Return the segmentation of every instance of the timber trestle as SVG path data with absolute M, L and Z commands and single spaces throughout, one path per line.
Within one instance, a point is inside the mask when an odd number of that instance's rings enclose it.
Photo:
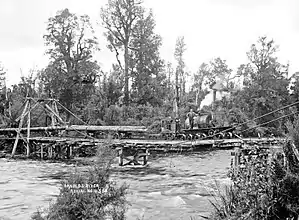
M 236 139 L 182 140 L 153 140 L 147 139 L 147 129 L 143 126 L 112 126 L 78 125 L 68 125 L 65 118 L 60 116 L 58 106 L 62 106 L 56 99 L 40 99 L 26 98 L 21 114 L 16 120 L 19 126 L 15 128 L 0 128 L 0 143 L 7 146 L 7 152 L 11 152 L 13 158 L 16 154 L 37 157 L 43 159 L 70 159 L 76 156 L 92 156 L 96 154 L 97 149 L 104 145 L 108 145 L 112 148 L 118 150 L 119 166 L 134 165 L 147 165 L 149 158 L 151 152 L 159 152 L 163 153 L 170 152 L 178 153 L 183 152 L 192 152 L 200 150 L 204 148 L 234 148 L 249 143 L 256 143 L 260 145 L 279 145 L 283 139 L 275 138 Z M 42 106 L 47 115 L 46 126 L 42 127 L 32 127 L 32 111 L 38 106 Z M 136 135 L 138 139 L 133 139 L 132 133 Z M 143 135 L 143 139 L 138 137 L 138 133 Z

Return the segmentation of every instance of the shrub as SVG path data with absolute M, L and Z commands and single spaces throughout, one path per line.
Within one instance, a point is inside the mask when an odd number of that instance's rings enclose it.
M 288 121 L 286 124 L 287 129 L 288 133 L 288 137 L 292 140 L 297 148 L 298 150 L 299 148 L 299 116 L 296 116 L 294 121 L 292 122 Z
M 221 199 L 211 203 L 214 207 L 214 211 L 211 216 L 211 219 L 293 219 L 297 219 L 299 211 L 299 174 L 298 170 L 290 169 L 289 164 L 286 168 L 281 158 L 274 157 L 270 164 L 268 158 L 269 152 L 256 146 L 256 147 L 247 152 L 248 158 L 242 157 L 244 163 L 240 165 L 238 169 L 231 168 L 229 175 L 232 181 L 232 185 L 226 188 L 225 193 L 215 195 Z M 287 149 L 290 148 L 290 142 L 288 142 L 283 149 L 287 159 L 290 156 Z
M 98 157 L 93 167 L 88 169 L 88 171 L 84 172 L 77 171 L 65 180 L 61 182 L 60 193 L 54 203 L 50 204 L 49 209 L 44 213 L 40 211 L 35 212 L 32 216 L 32 219 L 37 220 L 56 220 L 60 219 L 64 220 L 87 219 L 107 219 L 120 220 L 125 219 L 125 213 L 127 205 L 128 204 L 125 197 L 127 192 L 127 187 L 125 184 L 119 187 L 116 186 L 110 179 L 111 169 L 110 171 L 111 164 L 115 156 L 114 152 L 104 145 L 97 153 Z M 88 184 L 89 188 L 85 188 Z

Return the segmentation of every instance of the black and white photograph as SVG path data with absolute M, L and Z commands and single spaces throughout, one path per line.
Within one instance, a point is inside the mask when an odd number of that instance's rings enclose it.
M 0 220 L 247 220 L 299 220 L 299 12 L 299 0 L 68 0 L 0 0 Z

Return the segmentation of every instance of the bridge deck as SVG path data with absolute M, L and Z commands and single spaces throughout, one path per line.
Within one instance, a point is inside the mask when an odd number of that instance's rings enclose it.
M 63 131 L 61 130 L 70 131 L 91 131 L 89 132 L 96 131 L 103 131 L 122 132 L 147 132 L 147 130 L 145 126 L 95 126 L 75 125 L 70 125 L 72 126 L 67 126 L 37 127 L 32 127 L 31 126 L 30 131 Z M 19 129 L 17 128 L 0 128 L 0 133 L 3 132 L 15 132 Z M 25 132 L 29 129 L 25 128 L 21 128 L 21 132 Z
M 284 142 L 285 138 L 256 138 L 234 139 L 206 140 L 196 140 L 192 141 L 188 140 L 156 140 L 134 139 L 113 139 L 109 140 L 105 139 L 89 138 L 60 137 L 59 137 L 30 137 L 28 141 L 33 141 L 43 143 L 64 143 L 68 144 L 89 145 L 94 145 L 103 143 L 107 143 L 113 145 L 121 146 L 142 147 L 142 148 L 159 146 L 159 148 L 183 148 L 192 148 L 194 149 L 204 147 L 202 146 L 225 148 L 229 147 L 233 148 L 242 144 L 257 144 L 264 145 L 262 144 L 271 145 L 280 145 Z M 16 138 L 0 137 L 0 140 L 13 140 Z

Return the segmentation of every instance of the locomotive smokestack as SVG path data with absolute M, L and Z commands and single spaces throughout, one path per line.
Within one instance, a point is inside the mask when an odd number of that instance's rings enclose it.
M 214 89 L 213 92 L 213 105 L 216 100 L 216 94 L 217 90 Z

